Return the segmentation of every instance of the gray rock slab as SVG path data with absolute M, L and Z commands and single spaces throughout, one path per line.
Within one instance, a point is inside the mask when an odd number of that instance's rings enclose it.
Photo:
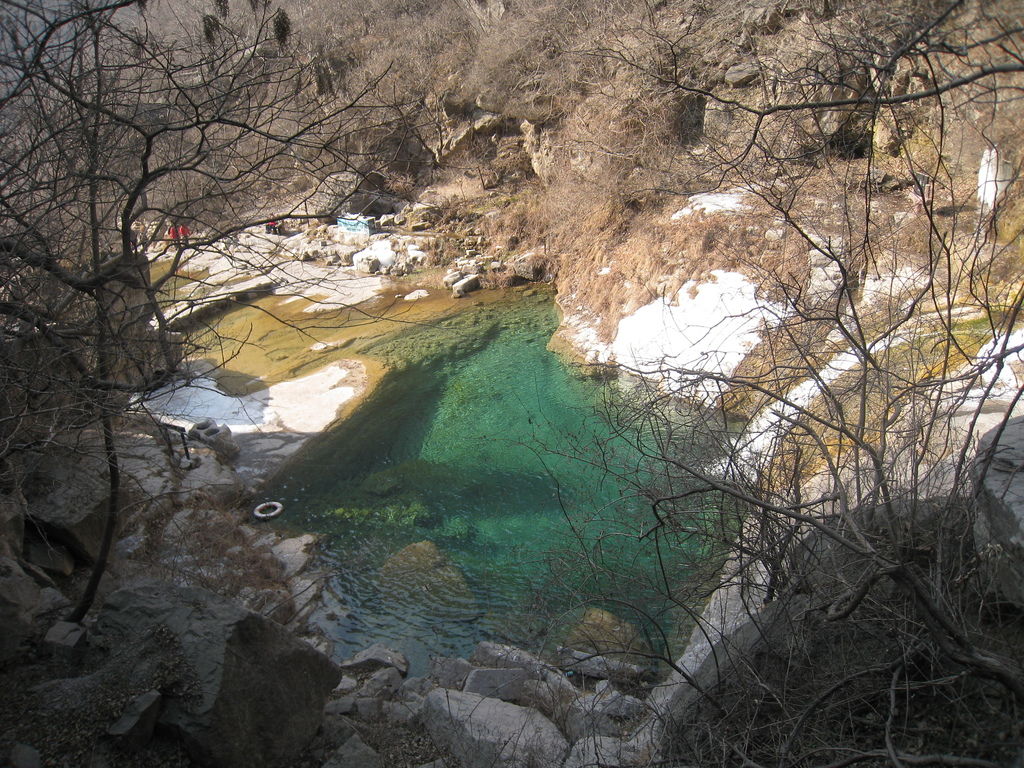
M 474 669 L 473 665 L 464 659 L 453 657 L 435 657 L 430 660 L 429 676 L 436 681 L 440 687 L 461 690 L 469 673 Z
M 327 703 L 324 710 L 325 714 L 330 716 L 349 715 L 355 711 L 355 695 L 345 695 Z
M 402 685 L 403 680 L 400 672 L 393 667 L 384 667 L 374 672 L 363 684 L 359 692 L 360 696 L 375 698 L 388 699 L 392 698 Z
M 455 282 L 452 287 L 453 297 L 460 298 L 475 290 L 479 289 L 480 285 L 479 275 L 469 275 Z
M 78 623 L 59 621 L 52 625 L 45 635 L 43 643 L 47 650 L 56 656 L 67 657 L 71 656 L 84 647 L 85 643 L 86 631 L 84 627 Z
M 988 432 L 981 439 L 974 470 L 979 502 L 979 510 L 975 525 L 975 541 L 982 561 L 988 569 L 997 590 L 1006 598 L 1024 606 L 1024 416 L 1008 420 L 1001 432 L 999 427 Z
M 437 744 L 448 750 L 464 768 L 529 768 L 560 765 L 568 751 L 568 743 L 552 722 L 535 710 L 469 693 L 438 689 L 426 696 L 422 718 L 425 728 Z
M 383 701 L 381 709 L 382 716 L 390 721 L 407 725 L 417 723 L 423 711 L 424 701 L 423 697 L 413 696 L 400 701 Z
M 555 722 L 558 726 L 564 730 L 568 714 L 572 705 L 582 692 L 560 675 L 552 672 L 547 674 L 543 680 L 528 680 L 523 683 L 519 704 L 536 708 Z
M 352 658 L 340 662 L 339 667 L 344 671 L 358 674 L 374 670 L 383 667 L 394 667 L 404 676 L 408 670 L 408 662 L 403 654 L 379 644 L 375 644 L 355 654 Z
M 647 675 L 647 671 L 640 666 L 603 656 L 567 648 L 561 647 L 559 653 L 562 669 L 598 679 L 606 679 L 618 682 L 633 683 L 640 681 Z
M 370 721 L 379 719 L 383 713 L 383 700 L 375 697 L 356 697 L 353 716 L 365 721 Z
M 499 669 L 478 668 L 472 670 L 467 677 L 463 687 L 463 691 L 487 697 L 499 698 L 505 701 L 516 701 L 521 697 L 523 684 L 528 678 L 529 673 L 521 669 Z
M 380 755 L 362 741 L 358 735 L 353 735 L 333 753 L 323 765 L 323 768 L 381 768 L 382 764 Z
M 517 668 L 527 670 L 539 677 L 551 667 L 532 654 L 516 647 L 487 641 L 483 641 L 476 646 L 470 657 L 470 662 L 477 666 L 495 668 Z
M 334 694 L 339 695 L 344 695 L 354 692 L 359 686 L 358 680 L 350 676 L 344 676 L 334 689 Z
M 297 537 L 285 539 L 272 546 L 272 551 L 275 557 L 282 565 L 284 578 L 288 579 L 303 571 L 312 559 L 312 549 L 316 542 L 316 537 L 310 533 Z

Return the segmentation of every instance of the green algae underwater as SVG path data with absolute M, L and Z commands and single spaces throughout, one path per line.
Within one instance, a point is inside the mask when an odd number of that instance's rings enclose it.
M 634 487 L 643 481 L 644 461 L 626 435 L 617 433 L 601 415 L 613 383 L 586 366 L 574 366 L 547 348 L 559 320 L 549 291 L 515 291 L 499 301 L 479 302 L 425 324 L 409 324 L 361 348 L 359 353 L 381 361 L 389 372 L 342 423 L 310 443 L 269 482 L 265 495 L 285 502 L 288 527 L 324 534 L 323 554 L 333 569 L 324 598 L 328 608 L 313 617 L 343 655 L 380 641 L 407 654 L 414 674 L 424 672 L 430 656 L 466 655 L 479 640 L 489 639 L 535 649 L 553 646 L 586 606 L 601 606 L 637 625 L 654 651 L 665 650 L 662 632 L 672 634 L 679 609 L 668 598 L 675 580 L 687 578 L 665 553 L 687 543 L 661 540 L 658 554 L 649 537 L 652 517 Z

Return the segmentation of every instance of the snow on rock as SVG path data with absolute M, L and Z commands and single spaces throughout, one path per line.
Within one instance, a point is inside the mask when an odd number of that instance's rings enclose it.
M 248 395 L 232 396 L 221 391 L 213 379 L 201 376 L 184 385 L 169 386 L 154 394 L 148 405 L 150 410 L 161 415 L 165 420 L 185 426 L 206 417 L 227 425 L 235 433 L 287 431 L 301 433 L 312 433 L 322 431 L 333 422 L 338 408 L 358 393 L 356 386 L 340 386 L 352 374 L 348 368 L 336 363 L 301 378 L 276 384 Z
M 740 273 L 715 269 L 712 281 L 700 282 L 692 280 L 683 285 L 674 301 L 661 298 L 620 321 L 616 337 L 611 347 L 612 356 L 621 364 L 645 375 L 659 376 L 669 380 L 679 380 L 679 369 L 730 376 L 742 360 L 761 340 L 760 332 L 765 324 L 774 324 L 783 317 L 785 309 L 759 300 L 756 295 L 756 286 Z
M 743 189 L 733 189 L 723 192 L 702 193 L 691 196 L 685 206 L 670 217 L 673 222 L 698 212 L 707 214 L 722 213 L 735 213 L 749 210 L 750 206 L 745 201 L 748 195 Z
M 371 271 L 383 270 L 392 267 L 395 263 L 397 257 L 390 239 L 382 239 L 373 242 L 366 248 L 353 255 L 353 263 L 355 267 Z M 379 266 L 374 270 L 371 265 L 375 260 Z

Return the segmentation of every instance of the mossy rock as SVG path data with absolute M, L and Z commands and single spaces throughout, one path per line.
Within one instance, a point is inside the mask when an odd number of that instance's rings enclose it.
M 565 639 L 565 645 L 577 650 L 601 654 L 611 654 L 618 657 L 622 654 L 642 656 L 650 653 L 650 649 L 637 627 L 621 619 L 611 612 L 600 608 L 590 607 L 585 612 L 580 621 L 570 629 Z
M 448 607 L 462 613 L 475 604 L 475 599 L 460 569 L 450 561 L 446 553 L 432 541 L 426 540 L 408 545 L 387 559 L 379 571 L 385 587 L 399 601 L 415 603 L 420 602 L 425 598 L 443 608 Z

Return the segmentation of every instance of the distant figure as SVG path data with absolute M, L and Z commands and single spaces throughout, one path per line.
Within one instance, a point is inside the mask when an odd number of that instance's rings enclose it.
M 281 235 L 279 222 L 275 221 L 266 222 L 265 229 L 266 234 Z
M 188 245 L 189 240 L 191 233 L 192 235 L 190 228 L 186 225 L 183 224 L 178 226 L 178 239 L 183 245 Z
M 982 155 L 978 175 L 977 195 L 982 214 L 993 211 L 1004 196 L 1013 178 L 1013 169 L 1005 159 L 1001 158 L 996 147 L 992 146 L 985 150 Z
M 167 231 L 167 237 L 169 240 L 176 241 L 179 239 L 179 229 L 177 225 L 172 224 Z

